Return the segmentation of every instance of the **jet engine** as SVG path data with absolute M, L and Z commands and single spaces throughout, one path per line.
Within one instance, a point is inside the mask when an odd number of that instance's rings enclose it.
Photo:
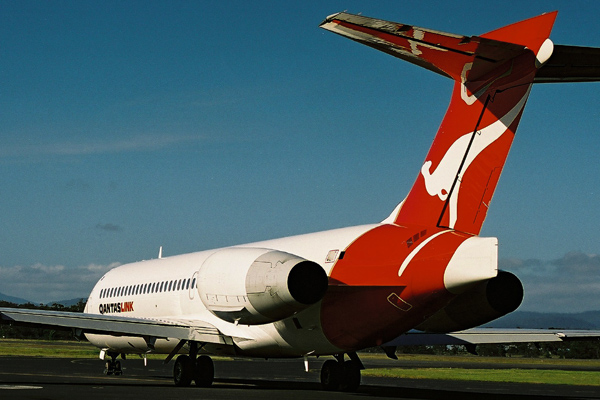
M 261 248 L 228 248 L 214 253 L 204 261 L 198 272 L 198 291 L 202 301 L 209 311 L 220 318 L 230 322 L 249 325 L 261 324 L 273 322 L 289 317 L 321 300 L 325 294 L 328 284 L 328 276 L 319 264 L 288 253 Z
M 470 290 L 457 296 L 445 307 L 420 324 L 416 329 L 429 332 L 442 333 L 469 329 L 494 320 L 517 309 L 523 300 L 523 287 L 520 281 L 514 274 L 504 271 L 499 271 L 497 276 L 481 283 Z

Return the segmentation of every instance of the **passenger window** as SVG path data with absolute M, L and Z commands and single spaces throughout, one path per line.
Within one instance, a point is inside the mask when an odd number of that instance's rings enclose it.
M 196 278 L 193 279 L 191 284 L 192 288 L 195 288 L 196 282 Z

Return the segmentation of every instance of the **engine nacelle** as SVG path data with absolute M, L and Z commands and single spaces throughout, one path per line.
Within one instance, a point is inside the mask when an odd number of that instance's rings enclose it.
M 491 321 L 507 314 L 517 309 L 523 300 L 523 287 L 519 279 L 510 272 L 498 271 L 498 275 L 492 279 L 482 282 L 470 290 L 459 295 L 455 298 L 444 308 L 415 328 L 419 330 L 438 333 L 458 331 L 472 328 Z
M 288 253 L 261 248 L 228 248 L 214 253 L 203 262 L 198 274 L 198 290 L 201 299 L 207 309 L 220 318 L 230 322 L 251 325 L 273 322 L 289 317 L 322 299 L 328 287 L 328 276 L 319 264 Z

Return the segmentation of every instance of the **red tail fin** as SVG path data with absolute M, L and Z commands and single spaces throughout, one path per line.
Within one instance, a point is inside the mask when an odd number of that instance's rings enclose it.
M 478 37 L 466 37 L 343 13 L 328 18 L 321 26 L 325 28 L 452 78 L 455 82 L 449 107 L 414 185 L 394 218 L 396 224 L 410 224 L 445 227 L 473 234 L 479 233 L 505 161 L 537 70 L 552 54 L 552 43 L 548 38 L 556 16 L 556 12 L 546 14 L 499 29 Z

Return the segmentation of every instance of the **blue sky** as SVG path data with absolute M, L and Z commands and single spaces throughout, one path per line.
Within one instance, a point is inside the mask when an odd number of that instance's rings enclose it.
M 460 34 L 475 35 L 548 11 L 560 10 L 551 38 L 555 43 L 600 46 L 598 19 L 600 7 L 596 1 L 459 2 L 366 2 L 350 1 L 292 2 L 0 1 L 0 209 L 3 213 L 0 234 L 0 292 L 42 302 L 85 295 L 103 272 L 116 265 L 155 257 L 161 244 L 169 255 L 383 220 L 410 189 L 445 111 L 451 88 L 451 81 L 318 28 L 325 16 L 341 10 Z M 596 295 L 600 289 L 600 244 L 598 231 L 600 188 L 599 84 L 537 85 L 533 90 L 482 233 L 499 238 L 501 265 L 520 271 L 527 288 L 544 278 L 555 284 L 525 300 L 524 309 L 544 311 L 580 311 L 600 308 Z M 581 282 L 569 282 L 571 268 L 587 277 L 585 292 Z M 580 294 L 555 296 L 566 287 Z

